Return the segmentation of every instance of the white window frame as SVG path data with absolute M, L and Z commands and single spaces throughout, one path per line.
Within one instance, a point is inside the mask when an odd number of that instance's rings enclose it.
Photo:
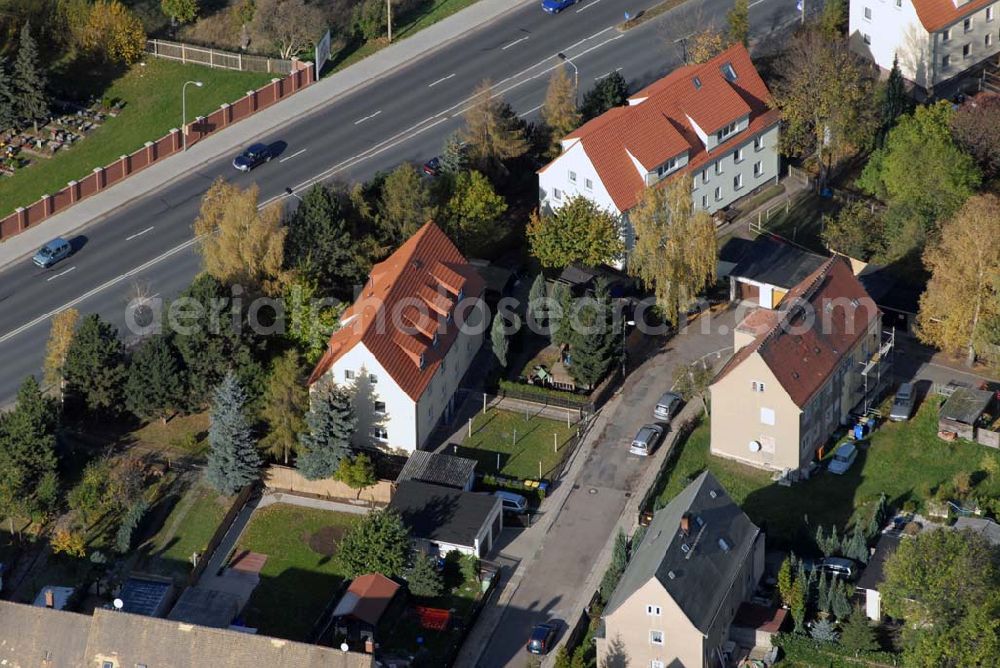
M 765 392 L 765 383 L 762 381 L 753 381 L 751 386 L 753 392 Z
M 941 62 L 941 66 L 943 70 L 947 70 L 950 66 L 950 54 L 946 54 L 942 56 Z
M 569 182 L 576 183 L 577 179 L 577 176 L 575 171 L 569 170 L 568 173 Z
M 701 177 L 702 183 L 707 183 L 709 179 L 708 180 L 708 176 L 707 167 L 701 171 Z
M 716 135 L 718 143 L 722 143 L 726 139 L 737 132 L 738 122 L 734 121 L 717 131 Z
M 942 42 L 949 42 L 951 39 L 951 28 L 947 28 L 941 32 Z
M 661 616 L 662 612 L 661 607 L 656 605 L 648 604 L 646 607 L 646 614 L 649 616 Z
M 553 198 L 557 200 L 561 200 L 561 193 L 559 189 L 557 188 L 553 188 Z
M 657 176 L 662 178 L 666 174 L 672 171 L 676 168 L 676 158 L 672 158 L 665 163 L 657 167 Z
M 372 428 L 372 437 L 376 440 L 383 442 L 388 442 L 388 436 L 387 429 L 383 426 L 376 426 Z
M 986 7 L 985 14 L 985 20 L 988 22 L 992 22 L 994 19 L 994 8 L 991 6 Z
M 387 411 L 386 410 L 386 405 L 384 401 L 373 401 L 373 412 L 377 415 L 385 415 Z M 382 405 L 380 410 L 379 405 Z
M 378 377 L 376 374 L 370 373 L 368 379 L 370 384 L 374 385 L 378 383 Z
M 864 7 L 863 12 L 864 20 L 870 22 L 872 19 L 872 12 L 870 7 Z
M 721 187 L 717 187 L 716 186 L 714 195 L 715 197 L 715 201 L 721 201 L 723 197 L 722 196 L 722 191 Z
M 707 195 L 703 195 L 701 205 L 703 209 L 707 209 Z
M 743 147 L 739 147 L 733 151 L 733 155 L 734 163 L 739 164 L 744 160 L 743 153 Z
M 586 177 L 585 182 L 585 189 L 588 190 L 593 190 L 593 183 L 592 179 Z
M 714 167 L 714 173 L 717 175 L 721 175 L 723 172 L 723 168 L 721 159 L 715 162 Z
M 650 661 L 650 668 L 665 668 L 665 665 L 663 661 L 654 659 Z
M 963 45 L 962 54 L 963 60 L 971 58 L 973 52 L 971 43 L 967 43 Z
M 764 147 L 764 140 L 763 136 L 756 136 L 754 140 L 753 146 L 755 151 L 761 151 Z
M 762 161 L 756 161 L 754 164 L 754 176 L 759 178 L 763 173 L 763 165 Z
M 354 371 L 349 369 L 345 369 L 343 373 L 344 377 L 345 380 L 349 381 L 354 379 L 355 375 Z
M 871 38 L 870 34 L 866 33 L 862 33 L 863 41 L 863 43 L 867 45 L 871 45 Z
M 987 48 L 991 47 L 992 43 L 992 37 L 993 37 L 992 33 L 987 33 L 984 37 L 984 46 Z
M 974 28 L 974 17 L 970 16 L 965 18 L 963 22 L 963 32 L 966 33 L 971 32 Z
M 649 641 L 651 645 L 662 646 L 664 645 L 664 639 L 665 633 L 661 630 L 656 630 L 654 629 L 649 631 Z M 659 639 L 656 641 L 657 633 Z
M 896 9 L 901 9 L 902 7 L 902 0 L 895 0 L 895 5 Z
M 737 173 L 733 178 L 733 186 L 735 192 L 743 188 L 742 173 Z

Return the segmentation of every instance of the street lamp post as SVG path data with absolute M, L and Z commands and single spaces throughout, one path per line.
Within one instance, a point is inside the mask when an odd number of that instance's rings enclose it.
M 200 81 L 186 81 L 182 87 L 182 134 L 183 150 L 186 151 L 187 145 L 186 136 L 187 138 L 186 109 L 186 89 L 188 85 L 194 85 L 201 88 L 204 84 Z
M 388 42 L 392 43 L 392 7 L 391 0 L 386 0 L 387 4 L 387 22 Z
M 626 327 L 636 325 L 635 320 L 623 320 L 622 335 L 622 343 L 621 366 L 623 381 L 626 375 L 626 360 L 627 356 L 626 341 Z
M 572 60 L 567 57 L 564 53 L 561 52 L 557 54 L 560 59 L 571 66 L 574 70 L 574 84 L 575 100 L 578 107 L 579 104 L 579 72 L 578 68 Z

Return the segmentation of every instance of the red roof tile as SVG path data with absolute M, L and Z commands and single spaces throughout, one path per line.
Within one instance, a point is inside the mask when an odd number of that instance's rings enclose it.
M 337 360 L 359 343 L 364 344 L 400 387 L 414 401 L 418 400 L 456 337 L 459 327 L 447 315 L 454 312 L 458 295 L 465 302 L 481 297 L 484 286 L 483 280 L 450 240 L 433 222 L 425 225 L 388 258 L 375 266 L 355 303 L 345 311 L 341 318 L 342 327 L 332 335 L 327 349 L 310 376 L 309 383 L 314 383 L 333 366 Z
M 837 255 L 831 258 L 789 292 L 781 304 L 779 320 L 768 330 L 758 335 L 754 341 L 740 349 L 720 371 L 712 384 L 716 383 L 753 354 L 758 353 L 797 406 L 803 407 L 821 387 L 843 358 L 867 332 L 872 320 L 880 315 L 879 309 L 854 275 L 847 260 Z
M 635 205 L 645 185 L 643 175 L 633 162 L 632 157 L 649 171 L 687 151 L 689 163 L 684 171 L 695 169 L 754 134 L 778 123 L 778 112 L 767 107 L 770 94 L 755 68 L 745 47 L 737 44 L 704 64 L 683 66 L 631 96 L 629 106 L 615 108 L 590 121 L 566 136 L 565 140 L 577 139 L 594 166 L 605 188 L 620 211 L 627 211 Z M 708 135 L 749 114 L 751 127 L 726 141 L 708 154 L 691 123 L 695 123 Z M 722 70 L 730 65 L 737 76 L 734 81 L 729 81 Z M 551 162 L 539 171 L 544 172 Z
M 951 0 L 913 0 L 913 4 L 918 17 L 925 29 L 929 32 L 940 30 L 995 2 L 997 0 L 972 0 L 956 7 L 955 3 Z
M 378 573 L 371 573 L 355 578 L 337 605 L 334 611 L 334 617 L 349 616 L 375 626 L 400 588 L 399 584 Z

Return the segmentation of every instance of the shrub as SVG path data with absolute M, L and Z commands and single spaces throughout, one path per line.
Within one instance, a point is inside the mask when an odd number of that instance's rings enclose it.
M 56 530 L 53 535 L 50 542 L 51 549 L 54 554 L 65 554 L 71 557 L 86 557 L 85 541 L 82 533 L 61 528 Z

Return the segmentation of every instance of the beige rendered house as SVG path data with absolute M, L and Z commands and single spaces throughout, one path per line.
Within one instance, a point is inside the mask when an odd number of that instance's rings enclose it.
M 710 472 L 705 471 L 655 516 L 605 608 L 597 641 L 598 665 L 610 668 L 691 668 L 727 665 L 725 654 L 731 625 L 741 602 L 750 599 L 764 570 L 764 536 L 732 500 Z
M 851 411 L 872 401 L 888 382 L 891 342 L 882 342 L 881 312 L 853 273 L 847 260 L 839 256 L 830 258 L 797 285 L 781 301 L 776 310 L 761 308 L 751 311 L 734 331 L 734 355 L 718 374 L 711 387 L 711 453 L 766 469 L 795 470 L 807 466 L 838 425 L 846 423 Z

